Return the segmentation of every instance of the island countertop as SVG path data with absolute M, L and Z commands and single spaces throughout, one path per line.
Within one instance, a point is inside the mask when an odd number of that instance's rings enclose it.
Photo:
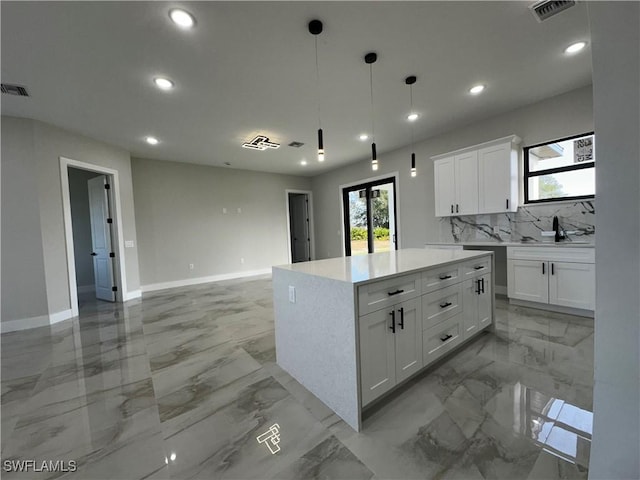
M 427 268 L 442 266 L 463 260 L 478 258 L 491 252 L 486 252 L 478 250 L 463 250 L 421 249 L 416 248 L 347 257 L 341 257 L 286 265 L 274 266 L 273 269 L 282 269 L 359 285 L 381 279 L 409 273 Z

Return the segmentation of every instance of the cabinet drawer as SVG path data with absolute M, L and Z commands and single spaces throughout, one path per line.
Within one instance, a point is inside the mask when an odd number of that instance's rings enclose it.
M 458 264 L 448 266 L 427 271 L 422 273 L 422 293 L 428 293 L 459 282 L 461 280 L 460 273 L 461 266 Z
M 490 272 L 492 271 L 492 266 L 491 257 L 485 257 L 478 259 L 465 263 L 462 268 L 462 272 L 463 278 L 470 278 Z
M 423 361 L 425 366 L 433 361 L 460 343 L 463 338 L 463 323 L 462 314 L 460 313 L 438 326 L 423 331 Z
M 422 306 L 423 318 L 422 323 L 423 331 L 435 326 L 449 318 L 453 317 L 462 311 L 462 284 L 456 284 L 427 294 L 422 296 Z
M 420 274 L 412 274 L 393 278 L 360 286 L 358 290 L 359 304 L 359 315 L 363 315 L 398 303 L 408 299 L 418 297 L 421 293 Z

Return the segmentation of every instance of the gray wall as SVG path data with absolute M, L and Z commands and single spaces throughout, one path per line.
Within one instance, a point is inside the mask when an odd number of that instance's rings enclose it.
M 399 201 L 400 243 L 401 248 L 417 247 L 422 248 L 427 241 L 436 242 L 440 240 L 440 220 L 435 217 L 434 210 L 433 163 L 429 157 L 512 134 L 520 136 L 525 146 L 593 130 L 592 91 L 588 86 L 459 129 L 416 143 L 418 177 L 410 178 L 410 152 L 409 147 L 379 155 L 380 168 L 378 172 L 371 172 L 369 159 L 314 177 L 312 181 L 315 208 L 316 254 L 318 258 L 324 258 L 341 256 L 343 251 L 343 240 L 341 236 L 341 207 L 339 185 L 353 182 L 397 171 L 399 175 L 398 197 Z
M 45 280 L 39 205 L 38 203 L 36 166 L 33 141 L 33 125 L 31 121 L 18 119 L 7 121 L 2 118 L 1 166 L 1 203 L 2 207 L 1 224 L 1 298 L 1 322 L 42 316 L 48 314 L 47 290 Z
M 68 172 L 74 244 L 74 254 L 76 274 L 76 285 L 79 287 L 94 286 L 95 281 L 94 278 L 93 259 L 90 255 L 92 251 L 92 242 L 89 205 L 88 188 L 87 181 L 92 178 L 101 174 L 98 173 L 72 168 L 69 168 Z
M 596 285 L 594 426 L 589 475 L 591 479 L 640 479 L 640 194 L 640 2 L 594 2 L 588 4 L 592 36 L 594 101 L 594 117 L 597 134 L 596 154 L 599 159 L 596 174 L 597 197 L 596 202 Z
M 18 172 L 28 184 L 25 188 L 5 187 L 5 183 L 14 182 L 10 172 L 3 171 L 2 236 L 3 234 L 2 296 L 3 320 L 17 320 L 33 316 L 31 303 L 41 301 L 34 298 L 33 287 L 18 290 L 15 284 L 16 280 L 22 278 L 25 285 L 39 286 L 43 275 L 46 287 L 46 313 L 54 314 L 71 308 L 68 286 L 67 260 L 63 218 L 60 165 L 60 156 L 117 170 L 119 174 L 124 239 L 136 241 L 136 233 L 131 176 L 130 155 L 125 150 L 82 136 L 42 122 L 2 116 L 2 136 L 3 170 L 5 166 L 5 147 L 10 152 L 11 164 L 20 164 Z M 125 248 L 126 275 L 129 291 L 139 289 L 137 248 Z M 5 243 L 5 225 L 16 225 L 16 229 L 9 234 L 21 238 L 30 237 L 27 241 Z M 11 260 L 11 264 L 5 266 L 5 260 L 11 258 L 21 259 L 41 256 L 43 261 L 36 260 L 27 264 L 38 263 L 27 271 L 24 267 L 25 263 Z M 11 204 L 5 205 L 4 198 L 11 188 Z M 31 239 L 40 231 L 39 243 Z M 15 295 L 8 295 L 8 290 L 15 291 Z M 35 213 L 36 204 L 39 217 Z
M 288 263 L 286 189 L 310 189 L 309 178 L 228 169 L 181 163 L 133 158 L 132 165 L 140 260 L 141 282 L 143 286 L 175 281 L 270 268 L 274 265 Z M 194 270 L 189 270 L 189 264 L 194 264 Z M 223 214 L 223 208 L 227 209 L 227 215 Z

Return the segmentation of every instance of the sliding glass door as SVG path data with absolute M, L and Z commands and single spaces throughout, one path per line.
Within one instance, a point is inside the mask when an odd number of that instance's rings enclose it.
M 389 178 L 358 185 L 343 188 L 343 197 L 345 244 L 345 251 L 347 256 L 389 251 L 397 249 L 395 194 L 395 178 Z

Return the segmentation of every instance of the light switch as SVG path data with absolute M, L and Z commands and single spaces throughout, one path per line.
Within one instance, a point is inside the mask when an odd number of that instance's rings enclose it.
M 296 294 L 295 287 L 293 286 L 289 286 L 289 302 L 292 303 L 296 303 Z
M 134 241 L 130 240 L 126 240 L 125 243 L 125 248 L 134 248 Z
M 222 209 L 222 213 L 225 214 L 227 214 L 227 208 L 223 207 Z
M 242 213 L 242 210 L 239 206 L 237 209 L 237 213 L 240 214 Z

